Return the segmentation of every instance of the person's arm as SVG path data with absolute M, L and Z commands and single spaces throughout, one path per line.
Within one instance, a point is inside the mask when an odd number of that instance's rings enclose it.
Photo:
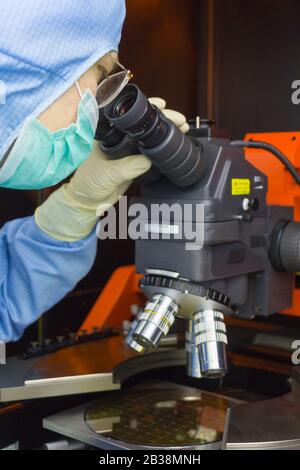
M 25 328 L 64 297 L 91 268 L 96 254 L 96 241 L 95 226 L 101 213 L 116 202 L 129 186 L 132 180 L 148 170 L 152 164 L 143 156 L 137 155 L 110 162 L 96 144 L 89 158 L 76 172 L 70 182 L 52 193 L 48 199 L 36 210 L 34 217 L 15 220 L 6 224 L 0 231 L 0 340 L 7 342 L 17 340 L 22 334 Z M 164 110 L 165 104 L 164 100 L 156 100 L 156 104 L 185 132 L 189 129 L 185 117 L 176 112 Z
M 0 231 L 0 340 L 7 342 L 17 340 L 22 334 L 26 327 L 32 323 L 59 301 L 70 291 L 74 288 L 81 278 L 85 276 L 91 268 L 95 258 L 96 252 L 97 238 L 94 230 L 86 239 L 71 243 L 56 240 L 45 233 L 37 226 L 33 216 L 6 223 Z

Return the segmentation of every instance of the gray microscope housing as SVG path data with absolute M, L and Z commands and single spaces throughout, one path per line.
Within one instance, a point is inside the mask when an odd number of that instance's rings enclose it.
M 164 177 L 150 184 L 142 185 L 142 196 L 132 201 L 147 206 L 149 215 L 153 206 L 161 204 L 170 208 L 169 214 L 164 210 L 153 219 L 146 219 L 141 222 L 149 236 L 135 241 L 135 260 L 137 272 L 144 274 L 141 286 L 149 301 L 137 320 L 127 343 L 141 352 L 157 345 L 162 335 L 166 335 L 177 316 L 187 319 L 186 336 L 187 371 L 190 377 L 222 378 L 227 372 L 227 339 L 224 315 L 237 315 L 244 318 L 252 318 L 256 315 L 267 316 L 291 306 L 294 281 L 293 275 L 282 267 L 280 257 L 284 253 L 292 255 L 295 251 L 295 240 L 285 239 L 282 234 L 293 219 L 292 207 L 272 206 L 266 205 L 267 177 L 245 159 L 244 150 L 230 145 L 227 139 L 195 137 L 195 130 L 192 139 L 198 147 L 206 167 L 200 179 L 190 186 L 181 189 Z M 182 223 L 192 223 L 195 234 L 202 233 L 202 243 L 190 250 L 191 241 L 183 236 L 178 240 L 169 233 L 183 233 Z M 170 217 L 171 209 L 174 203 L 182 207 L 180 221 L 175 213 Z M 202 221 L 197 216 L 197 205 L 202 207 Z M 189 205 L 189 212 L 185 212 L 185 205 Z M 166 230 L 169 234 L 166 240 Z
M 137 272 L 144 274 L 161 273 L 164 278 L 167 271 L 173 278 L 190 281 L 194 284 L 199 284 L 232 300 L 233 313 L 245 318 L 252 318 L 256 315 L 267 316 L 291 306 L 294 281 L 292 274 L 275 270 L 270 255 L 271 239 L 275 229 L 282 221 L 293 221 L 293 211 L 292 207 L 272 206 L 266 205 L 267 177 L 245 159 L 244 149 L 232 147 L 229 140 L 214 138 L 194 138 L 201 149 L 202 157 L 206 164 L 206 170 L 198 182 L 184 189 L 177 187 L 164 177 L 153 183 L 142 186 L 142 195 L 132 202 L 147 205 L 149 215 L 153 204 L 166 204 L 171 208 L 174 203 L 180 204 L 184 215 L 184 204 L 192 206 L 192 223 L 197 231 L 196 206 L 202 204 L 204 209 L 202 228 L 198 221 L 198 230 L 203 232 L 203 247 L 199 249 L 186 249 L 192 240 L 164 239 L 162 234 L 158 239 L 151 239 L 151 232 L 148 239 L 135 241 L 135 260 Z M 160 220 L 145 220 L 144 224 L 147 228 L 170 225 L 170 219 L 163 221 L 163 210 Z M 173 224 L 181 225 L 181 221 L 173 220 Z M 155 290 L 159 293 L 159 285 Z

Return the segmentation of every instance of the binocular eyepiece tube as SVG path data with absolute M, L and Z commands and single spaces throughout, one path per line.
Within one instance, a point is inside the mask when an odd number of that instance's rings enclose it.
M 114 101 L 101 110 L 99 122 L 96 134 L 96 138 L 102 142 L 102 149 L 109 154 L 119 157 L 137 153 L 141 153 L 149 158 L 156 169 L 159 176 L 163 175 L 179 187 L 187 187 L 197 182 L 204 172 L 205 166 L 200 148 L 193 143 L 190 138 L 182 133 L 173 122 L 166 118 L 161 111 L 152 105 L 136 85 L 131 84 L 126 86 Z

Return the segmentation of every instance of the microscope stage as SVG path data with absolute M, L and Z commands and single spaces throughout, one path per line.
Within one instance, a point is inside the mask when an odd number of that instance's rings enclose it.
M 237 401 L 223 396 L 171 383 L 155 384 L 151 384 L 124 391 L 118 391 L 101 394 L 100 398 L 93 402 L 45 419 L 43 426 L 47 429 L 80 441 L 97 448 L 108 449 L 220 449 L 225 425 L 227 409 L 234 405 Z

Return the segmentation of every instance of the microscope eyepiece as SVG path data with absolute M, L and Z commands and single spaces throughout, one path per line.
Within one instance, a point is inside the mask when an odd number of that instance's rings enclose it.
M 137 86 L 133 85 L 128 85 L 112 103 L 105 108 L 105 115 L 110 122 L 117 128 L 128 135 L 146 148 L 152 148 L 162 143 L 168 132 L 168 124 L 160 119 L 160 113 L 148 100 L 145 95 L 141 92 Z
M 130 96 L 126 96 L 117 103 L 115 107 L 115 112 L 116 116 L 121 117 L 129 112 L 132 108 L 136 102 L 136 97 L 133 95 L 128 95 Z
M 164 175 L 177 186 L 186 187 L 196 183 L 201 177 L 206 167 L 202 157 L 200 147 L 196 146 L 189 137 L 182 133 L 174 123 L 165 117 L 163 113 L 153 105 L 136 85 L 130 84 L 125 87 L 115 100 L 100 111 L 100 117 L 96 134 L 96 139 L 101 141 L 101 146 L 104 152 L 118 158 L 136 153 L 141 153 L 150 159 L 156 171 L 152 170 L 153 181 Z

